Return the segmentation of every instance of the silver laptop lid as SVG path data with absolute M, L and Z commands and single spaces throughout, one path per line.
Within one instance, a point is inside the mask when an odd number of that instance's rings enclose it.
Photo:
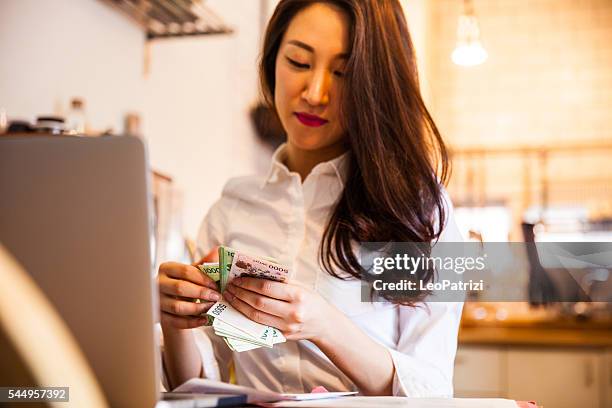
M 140 139 L 129 137 L 109 137 L 89 138 L 50 136 L 0 137 L 0 241 L 17 259 L 33 277 L 63 317 L 82 348 L 112 407 L 153 407 L 158 397 L 158 356 L 154 331 L 155 312 L 157 308 L 151 264 L 150 237 L 149 173 L 145 148 Z

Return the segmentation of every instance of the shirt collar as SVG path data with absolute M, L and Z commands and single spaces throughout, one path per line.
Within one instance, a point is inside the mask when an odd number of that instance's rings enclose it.
M 350 153 L 349 150 L 341 155 L 331 160 L 317 164 L 312 170 L 309 176 L 312 175 L 321 174 L 333 175 L 344 185 L 347 177 L 348 169 L 348 157 Z M 268 183 L 273 183 L 279 180 L 284 176 L 289 176 L 291 173 L 285 164 L 287 154 L 286 151 L 286 143 L 282 143 L 273 154 L 270 166 L 266 176 L 261 184 L 261 188 L 265 187 Z

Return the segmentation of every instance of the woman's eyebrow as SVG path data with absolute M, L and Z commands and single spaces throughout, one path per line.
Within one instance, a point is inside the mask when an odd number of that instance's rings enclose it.
M 309 52 L 314 53 L 314 50 L 315 51 L 313 47 L 305 43 L 298 40 L 289 40 L 287 43 L 301 48 Z M 336 58 L 347 59 L 348 59 L 348 54 L 346 53 L 340 53 L 336 55 Z

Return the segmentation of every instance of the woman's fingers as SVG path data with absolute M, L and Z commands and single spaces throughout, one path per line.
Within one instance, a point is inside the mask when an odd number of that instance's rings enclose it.
M 196 303 L 174 298 L 170 296 L 161 294 L 160 299 L 160 307 L 163 312 L 178 316 L 197 316 L 205 312 L 215 303 L 213 302 Z
M 176 316 L 166 312 L 162 311 L 161 316 L 161 321 L 162 325 L 166 327 L 170 326 L 179 329 L 190 329 L 194 328 L 199 327 L 207 323 L 208 320 L 207 317 L 182 317 Z
M 292 301 L 297 300 L 299 293 L 293 286 L 287 284 L 266 279 L 247 277 L 243 277 L 232 279 L 231 283 L 237 287 L 245 289 L 268 297 L 285 301 Z
M 172 278 L 162 274 L 158 278 L 159 289 L 161 293 L 168 295 L 190 298 L 201 299 L 213 302 L 220 300 L 220 294 L 215 290 L 209 287 L 201 286 L 186 280 Z
M 288 302 L 265 296 L 255 292 L 241 288 L 230 283 L 226 286 L 226 291 L 229 291 L 233 295 L 256 309 L 275 316 L 284 317 L 289 313 L 290 304 Z
M 179 329 L 189 329 L 201 326 L 208 322 L 208 316 L 201 316 L 217 301 L 221 299 L 220 293 L 218 293 L 216 283 L 204 274 L 195 266 L 171 262 L 167 262 L 160 266 L 157 279 L 160 296 L 161 321 L 162 327 L 173 327 Z M 191 300 L 197 298 L 205 301 L 201 303 L 196 303 Z
M 212 289 L 216 289 L 216 283 L 200 271 L 197 267 L 190 265 L 173 262 L 167 262 L 160 265 L 160 270 L 166 275 L 171 278 L 183 280 L 191 282 L 195 284 L 208 287 Z
M 264 325 L 275 327 L 281 330 L 281 331 L 286 330 L 286 324 L 283 319 L 257 309 L 235 296 L 226 290 L 223 295 L 228 302 L 237 310 L 243 314 L 251 320 Z

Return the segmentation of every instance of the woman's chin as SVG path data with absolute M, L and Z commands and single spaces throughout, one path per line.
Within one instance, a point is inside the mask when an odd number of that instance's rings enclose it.
M 288 143 L 301 150 L 305 150 L 312 151 L 327 148 L 338 143 L 339 138 L 330 137 L 329 135 L 324 135 L 316 131 L 305 132 L 296 132 L 288 134 Z
M 317 150 L 325 147 L 330 143 L 326 143 L 326 140 L 319 137 L 307 136 L 300 136 L 298 137 L 288 137 L 288 143 L 292 144 L 295 147 L 301 150 Z

